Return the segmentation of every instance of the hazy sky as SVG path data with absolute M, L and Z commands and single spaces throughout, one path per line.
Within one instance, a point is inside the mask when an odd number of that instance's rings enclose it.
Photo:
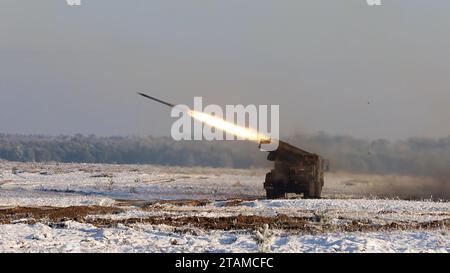
M 319 0 L 299 1 L 227 0 L 217 1 L 82 0 L 82 7 L 68 7 L 65 0 L 26 1 L 22 0 L 1 0 L 0 5 L 0 133 L 70 134 L 77 133 L 107 135 L 169 135 L 172 122 L 169 109 L 138 97 L 135 91 L 144 91 L 175 103 L 193 104 L 193 96 L 203 96 L 206 104 L 280 104 L 280 128 L 283 135 L 299 132 L 313 133 L 319 131 L 358 137 L 399 139 L 414 136 L 440 137 L 450 135 L 450 0 L 383 0 L 382 7 L 369 7 L 364 0 Z

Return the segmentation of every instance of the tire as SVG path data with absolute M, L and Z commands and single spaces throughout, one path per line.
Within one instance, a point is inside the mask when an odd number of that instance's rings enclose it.
M 322 187 L 321 183 L 318 181 L 311 183 L 307 192 L 304 192 L 304 198 L 307 199 L 320 199 L 321 195 Z
M 275 190 L 271 190 L 267 189 L 266 191 L 266 195 L 267 199 L 276 199 L 283 198 L 285 197 L 285 193 L 284 192 L 280 192 Z
M 321 198 L 322 186 L 321 182 L 317 181 L 314 186 L 315 186 L 315 193 L 314 198 L 320 199 Z

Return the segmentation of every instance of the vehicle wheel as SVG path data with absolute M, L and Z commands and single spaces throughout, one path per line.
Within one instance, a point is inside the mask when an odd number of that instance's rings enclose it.
M 304 192 L 304 195 L 303 195 L 305 199 L 310 199 L 314 198 L 314 196 L 312 192 L 308 191 L 309 192 Z
M 310 185 L 309 190 L 308 192 L 304 192 L 304 198 L 313 199 L 319 199 L 321 196 L 322 187 L 320 183 L 312 183 L 314 184 Z
M 321 198 L 322 186 L 320 182 L 316 182 L 318 183 L 315 183 L 315 193 L 314 198 L 318 198 L 319 199 Z
M 275 190 L 271 190 L 267 189 L 266 191 L 266 195 L 267 199 L 276 199 L 283 198 L 285 197 L 285 193 L 284 192 L 280 192 Z

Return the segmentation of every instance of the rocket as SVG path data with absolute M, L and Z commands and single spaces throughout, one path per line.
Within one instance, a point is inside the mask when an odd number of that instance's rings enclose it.
M 167 102 L 164 101 L 148 95 L 143 93 L 138 92 L 136 92 L 140 95 L 144 97 L 160 103 L 170 107 L 173 108 L 175 107 L 175 105 L 171 103 Z

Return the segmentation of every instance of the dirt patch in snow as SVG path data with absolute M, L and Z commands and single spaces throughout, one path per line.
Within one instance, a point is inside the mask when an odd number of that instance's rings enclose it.
M 422 222 L 410 221 L 396 221 L 374 222 L 370 219 L 353 219 L 342 217 L 332 219 L 325 215 L 317 214 L 310 216 L 289 216 L 281 213 L 275 216 L 251 215 L 239 215 L 215 217 L 199 216 L 173 216 L 163 215 L 125 218 L 108 217 L 108 215 L 124 212 L 126 210 L 118 207 L 94 206 L 73 206 L 69 207 L 20 207 L 0 209 L 0 224 L 26 223 L 31 224 L 38 222 L 59 226 L 69 220 L 91 224 L 98 227 L 114 227 L 120 224 L 131 226 L 136 224 L 165 225 L 188 231 L 194 228 L 206 230 L 254 230 L 266 225 L 272 229 L 283 230 L 290 233 L 318 234 L 332 232 L 372 232 L 408 230 L 450 229 L 450 218 Z M 180 205 L 202 206 L 203 202 L 185 203 L 174 203 Z
M 85 217 L 88 215 L 115 214 L 123 212 L 123 210 L 115 207 L 95 206 L 71 206 L 69 207 L 21 207 L 9 208 L 0 210 L 0 224 L 9 224 L 23 219 L 27 219 L 31 222 L 42 220 L 48 220 L 56 222 L 70 220 L 83 222 Z
M 108 227 L 115 226 L 119 224 L 129 225 L 138 224 L 165 225 L 183 228 L 198 228 L 206 230 L 254 230 L 267 224 L 271 229 L 279 229 L 294 233 L 300 233 L 315 234 L 329 232 L 368 232 L 383 231 L 406 230 L 422 230 L 448 228 L 450 227 L 450 219 L 439 220 L 424 222 L 406 222 L 394 221 L 384 224 L 374 224 L 369 220 L 350 220 L 343 224 L 324 223 L 318 222 L 315 217 L 290 217 L 286 215 L 280 215 L 273 217 L 241 215 L 236 216 L 222 217 L 201 217 L 193 216 L 171 217 L 159 217 L 161 216 L 142 218 L 114 219 L 89 219 L 85 222 L 101 227 Z

